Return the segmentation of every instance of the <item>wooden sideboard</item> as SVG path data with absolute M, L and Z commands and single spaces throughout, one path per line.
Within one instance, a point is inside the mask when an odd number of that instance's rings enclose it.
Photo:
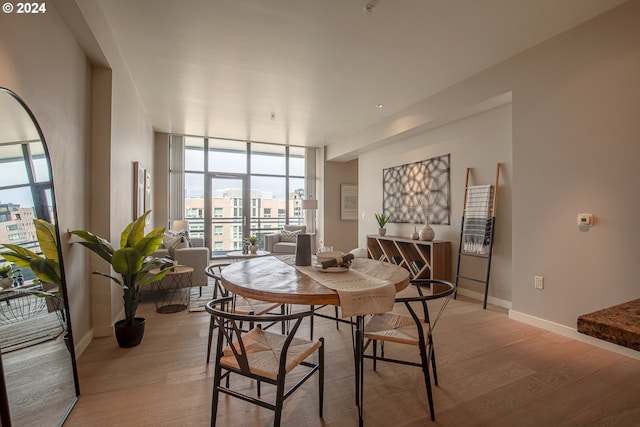
M 451 243 L 447 241 L 423 241 L 394 236 L 367 235 L 367 248 L 369 258 L 395 263 L 409 270 L 412 278 L 425 279 L 437 279 L 450 281 L 452 268 L 451 255 Z

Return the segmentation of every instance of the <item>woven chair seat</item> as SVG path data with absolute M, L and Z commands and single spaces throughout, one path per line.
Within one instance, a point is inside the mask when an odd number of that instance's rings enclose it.
M 260 315 L 268 313 L 283 305 L 280 303 L 273 303 L 236 296 L 235 306 L 233 310 L 235 313 L 242 314 L 249 314 Z
M 391 312 L 378 314 L 371 317 L 365 326 L 364 334 L 365 338 L 369 339 L 392 342 L 417 346 L 419 341 L 416 324 L 410 316 Z M 421 322 L 421 326 L 426 332 L 429 326 L 428 322 Z
M 242 315 L 255 315 L 257 316 L 273 312 L 274 310 L 283 306 L 283 304 L 267 302 L 243 297 L 239 295 L 234 295 L 233 312 Z M 222 286 L 221 275 L 222 268 L 229 264 L 216 264 L 208 266 L 205 274 L 214 280 L 214 291 L 213 296 L 216 300 L 219 296 L 226 296 L 230 293 Z M 209 364 L 212 347 L 213 333 L 216 326 L 213 316 L 210 321 L 209 330 L 209 335 L 207 351 L 207 362 Z M 249 328 L 253 328 L 253 323 L 249 322 Z M 267 324 L 265 328 L 270 327 Z
M 373 370 L 376 370 L 377 361 L 388 362 L 421 367 L 423 372 L 431 420 L 435 422 L 435 415 L 431 385 L 430 366 L 433 373 L 433 378 L 436 386 L 438 385 L 434 346 L 432 333 L 445 307 L 457 288 L 454 284 L 443 280 L 433 279 L 412 279 L 411 284 L 415 286 L 416 296 L 401 296 L 394 299 L 397 304 L 402 304 L 403 308 L 409 315 L 396 312 L 388 312 L 372 316 L 364 327 L 363 335 L 366 340 L 359 357 L 373 360 Z M 384 356 L 384 346 L 385 342 L 417 346 L 419 350 L 420 362 Z M 429 313 L 428 301 L 442 299 L 442 303 L 434 315 Z M 377 352 L 377 341 L 382 341 L 381 352 L 379 356 Z M 364 354 L 370 343 L 372 347 L 372 354 Z M 433 293 L 435 284 L 440 287 L 438 293 Z M 363 392 L 361 392 L 360 402 L 361 404 Z M 360 385 L 362 391 L 363 386 L 361 381 Z
M 242 336 L 249 367 L 251 374 L 257 375 L 276 380 L 279 367 L 280 355 L 286 336 L 279 334 L 266 331 L 259 328 L 255 328 Z M 287 362 L 285 368 L 286 373 L 291 371 L 322 345 L 320 341 L 313 342 L 300 338 L 294 338 L 291 343 L 287 353 Z M 240 369 L 239 363 L 228 345 L 224 350 L 220 362 L 224 366 Z M 234 341 L 235 350 L 240 352 L 240 346 Z
M 314 342 L 295 336 L 304 318 L 313 316 L 313 311 L 298 311 L 290 313 L 240 314 L 231 310 L 231 303 L 235 300 L 233 295 L 207 302 L 205 308 L 217 325 L 218 332 L 213 383 L 211 426 L 216 427 L 220 392 L 274 411 L 273 427 L 281 427 L 283 402 L 316 373 L 318 380 L 318 393 L 319 415 L 322 418 L 324 389 L 324 339 L 320 338 Z M 229 376 L 240 376 L 257 380 L 255 391 L 231 386 Z M 273 325 L 282 324 L 282 334 L 267 331 L 259 326 L 248 331 L 244 330 L 242 326 L 244 322 Z M 261 382 L 275 388 L 275 399 L 262 399 L 261 394 Z M 287 378 L 287 374 L 296 368 L 295 378 Z M 316 352 L 316 361 L 306 360 Z M 226 385 L 221 381 L 226 377 Z

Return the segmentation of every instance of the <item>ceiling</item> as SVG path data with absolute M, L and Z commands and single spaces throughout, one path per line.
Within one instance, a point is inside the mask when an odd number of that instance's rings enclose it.
M 322 146 L 334 143 L 474 74 L 581 23 L 624 1 L 614 0 L 368 0 L 377 4 L 371 17 L 363 13 L 366 0 L 100 0 L 153 127 L 157 131 L 309 146 Z

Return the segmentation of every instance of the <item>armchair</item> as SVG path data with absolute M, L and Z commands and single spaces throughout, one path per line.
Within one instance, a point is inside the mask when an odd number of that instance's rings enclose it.
M 296 250 L 296 237 L 284 236 L 281 230 L 271 234 L 267 234 L 264 236 L 265 246 L 265 250 L 270 252 L 273 254 L 295 254 Z M 283 230 L 290 232 L 296 232 L 300 234 L 306 234 L 306 226 L 284 225 Z M 311 236 L 311 253 L 316 254 L 316 233 L 309 233 Z
M 208 265 L 210 257 L 209 248 L 204 246 L 204 239 L 198 238 L 191 238 L 192 247 L 175 248 L 175 258 L 178 264 L 194 268 L 192 275 L 191 287 L 198 287 L 207 286 L 208 280 L 205 270 Z M 165 247 L 160 247 L 153 255 L 160 258 L 168 257 L 169 253 L 169 249 Z M 162 288 L 162 283 L 158 283 L 158 287 Z

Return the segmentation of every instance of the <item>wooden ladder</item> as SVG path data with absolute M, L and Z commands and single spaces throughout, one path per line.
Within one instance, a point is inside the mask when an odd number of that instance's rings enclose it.
M 497 164 L 495 186 L 488 186 L 489 190 L 488 211 L 486 216 L 478 216 L 478 212 L 468 212 L 473 202 L 468 198 L 470 189 L 473 191 L 479 187 L 469 187 L 469 177 L 471 168 L 467 168 L 466 172 L 465 189 L 458 255 L 455 281 L 457 289 L 461 279 L 483 284 L 484 288 L 484 293 L 483 308 L 486 309 L 490 277 L 492 254 L 497 206 L 499 177 L 500 171 L 500 163 Z M 471 258 L 482 259 L 485 263 L 485 273 L 483 278 L 473 277 L 460 274 L 463 261 Z M 475 251 L 471 251 L 465 248 L 465 243 L 472 245 L 474 239 L 479 250 Z M 482 225 L 482 229 L 478 230 L 478 220 Z M 482 239 L 481 244 L 477 242 L 478 238 Z M 480 231 L 482 231 L 483 237 L 481 236 Z M 457 292 L 453 297 L 457 297 Z

